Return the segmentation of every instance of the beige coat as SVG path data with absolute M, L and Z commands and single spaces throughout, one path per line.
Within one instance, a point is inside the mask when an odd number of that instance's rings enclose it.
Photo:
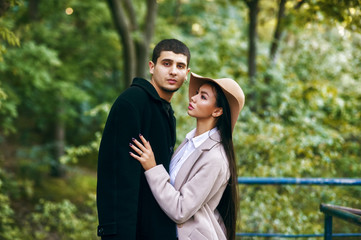
M 155 198 L 163 210 L 171 219 L 177 223 L 178 237 L 181 240 L 226 240 L 226 236 L 223 221 L 216 208 L 221 198 L 227 184 L 230 176 L 227 158 L 223 147 L 220 143 L 220 137 L 219 132 L 216 132 L 195 150 L 187 159 L 182 166 L 177 175 L 175 180 L 174 187 L 170 184 L 170 176 L 161 164 L 145 172 L 146 177 Z M 174 154 L 175 155 L 187 141 L 186 139 Z

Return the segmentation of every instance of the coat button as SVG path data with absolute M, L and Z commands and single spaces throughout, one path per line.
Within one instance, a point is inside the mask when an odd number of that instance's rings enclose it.
M 105 231 L 104 230 L 103 228 L 99 228 L 98 231 L 99 234 L 101 234 Z

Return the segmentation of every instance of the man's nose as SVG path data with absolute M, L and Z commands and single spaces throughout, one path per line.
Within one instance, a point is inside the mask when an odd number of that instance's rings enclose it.
M 170 74 L 174 75 L 178 72 L 177 71 L 176 65 L 172 65 L 170 68 Z

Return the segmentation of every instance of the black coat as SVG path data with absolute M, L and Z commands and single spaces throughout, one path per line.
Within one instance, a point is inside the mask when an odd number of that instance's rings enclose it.
M 107 120 L 100 145 L 98 161 L 97 196 L 97 204 L 99 224 L 98 229 L 98 235 L 105 239 L 133 240 L 137 239 L 170 240 L 176 238 L 176 226 L 161 209 L 154 198 L 144 175 L 144 171 L 139 162 L 129 155 L 131 139 L 136 138 L 141 134 L 150 142 L 158 165 L 162 163 L 168 171 L 170 161 L 173 151 L 176 138 L 175 133 L 175 118 L 170 104 L 159 97 L 155 89 L 147 80 L 135 78 L 131 86 L 121 94 L 113 104 Z

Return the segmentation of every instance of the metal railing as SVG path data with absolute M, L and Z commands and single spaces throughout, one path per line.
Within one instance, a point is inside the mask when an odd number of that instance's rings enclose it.
M 361 210 L 352 208 L 345 207 L 326 204 L 321 204 L 320 207 L 320 211 L 324 213 L 325 215 L 325 225 L 324 230 L 325 228 L 324 239 L 327 240 L 332 240 L 333 235 L 332 232 L 333 217 L 336 217 L 344 220 L 357 225 L 361 226 Z
M 361 186 L 361 179 L 343 178 L 274 178 L 242 177 L 238 177 L 238 184 L 247 185 L 333 185 L 356 186 Z M 324 237 L 325 240 L 331 240 L 332 236 L 337 237 L 361 237 L 361 233 L 332 233 L 332 221 L 328 216 L 327 229 L 326 228 L 326 219 L 325 222 L 325 233 L 311 234 L 293 234 L 271 233 L 237 233 L 236 236 L 244 237 L 248 237 L 279 238 L 299 238 Z M 329 221 L 331 221 L 331 233 L 327 233 L 331 236 L 331 238 L 326 238 L 326 234 L 326 230 L 329 231 L 330 225 Z M 325 208 L 321 208 L 324 210 Z

